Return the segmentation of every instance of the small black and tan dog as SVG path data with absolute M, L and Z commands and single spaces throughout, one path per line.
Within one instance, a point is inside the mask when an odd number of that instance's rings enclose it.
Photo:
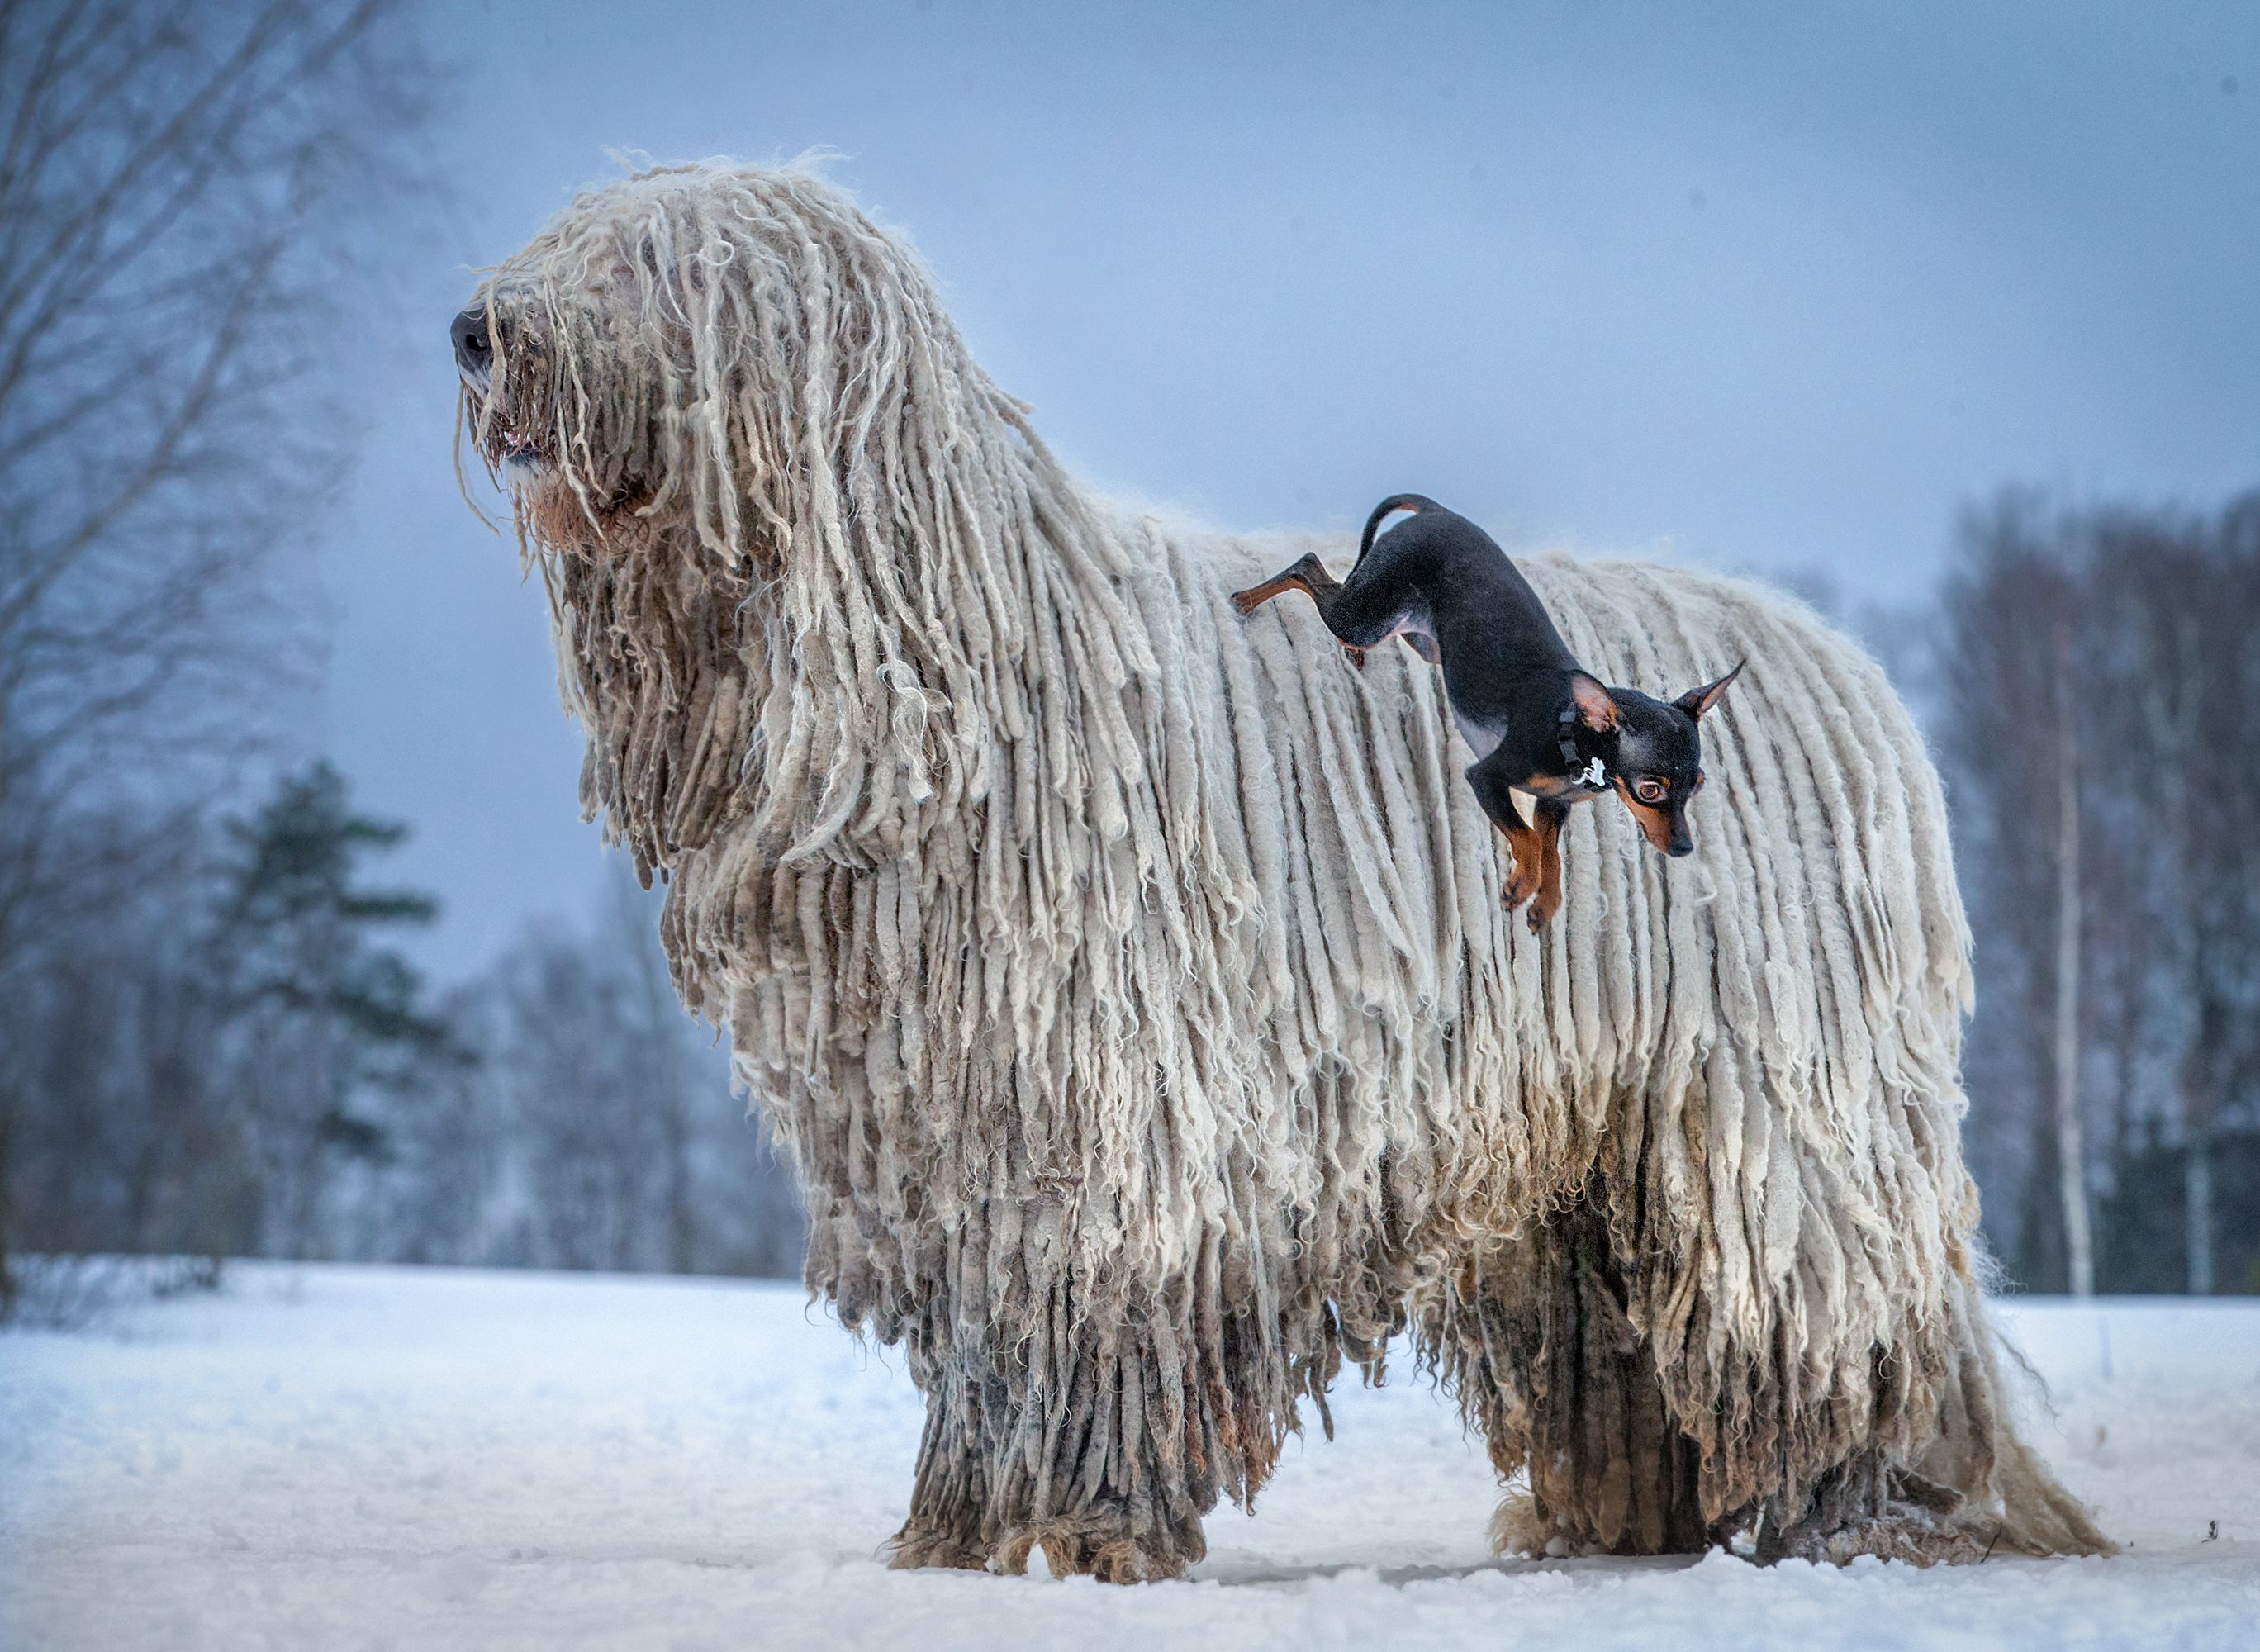
M 1399 634 L 1429 663 L 1441 665 L 1452 714 L 1477 759 L 1464 773 L 1482 807 L 1511 843 L 1514 866 L 1503 894 L 1510 909 L 1529 900 L 1528 923 L 1534 932 L 1553 917 L 1563 900 L 1558 834 L 1571 806 L 1613 789 L 1654 848 L 1676 857 L 1692 851 L 1684 811 L 1703 783 L 1699 719 L 1716 704 L 1741 667 L 1667 704 L 1630 689 L 1606 687 L 1576 662 L 1537 595 L 1498 544 L 1478 526 L 1422 496 L 1399 493 L 1377 506 L 1366 524 L 1357 559 L 1347 580 L 1335 582 L 1315 555 L 1306 554 L 1281 574 L 1231 597 L 1243 617 L 1285 590 L 1305 590 L 1354 662 L 1362 667 L 1366 651 Z M 1379 524 L 1398 511 L 1414 514 L 1377 540 Z M 1534 799 L 1533 817 L 1526 821 L 1514 793 Z

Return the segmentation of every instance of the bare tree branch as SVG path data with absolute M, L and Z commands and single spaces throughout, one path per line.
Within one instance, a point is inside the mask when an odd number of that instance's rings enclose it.
M 344 472 L 353 435 L 324 395 L 360 261 L 348 255 L 375 211 L 415 193 L 417 158 L 407 147 L 428 102 L 430 80 L 402 0 L 0 0 L 0 985 L 18 982 L 80 922 L 177 858 L 196 814 L 277 722 L 278 690 L 305 659 L 314 519 Z M 9 1142 L 26 1075 L 0 1060 L 0 1143 Z M 11 1171 L 0 1149 L 0 1198 Z

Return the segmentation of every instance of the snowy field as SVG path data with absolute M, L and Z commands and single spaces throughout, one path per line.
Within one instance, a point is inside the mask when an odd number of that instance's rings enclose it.
M 240 1266 L 223 1294 L 135 1308 L 94 1332 L 0 1334 L 0 1645 L 9 1648 L 1114 1648 L 1450 1647 L 2260 1647 L 2260 1308 L 2242 1305 L 2027 1303 L 2006 1316 L 2057 1405 L 2037 1427 L 2049 1455 L 2129 1550 L 2115 1561 L 1991 1563 L 1927 1572 L 1866 1561 L 1844 1571 L 1732 1560 L 1502 1562 L 1483 1541 L 1496 1489 L 1448 1405 L 1417 1382 L 1337 1391 L 1337 1442 L 1312 1434 L 1290 1449 L 1253 1520 L 1225 1509 L 1210 1519 L 1211 1556 L 1191 1581 L 1119 1590 L 1070 1580 L 886 1571 L 875 1553 L 904 1512 L 920 1412 L 900 1369 L 858 1347 L 788 1287 L 668 1280 L 362 1269 Z

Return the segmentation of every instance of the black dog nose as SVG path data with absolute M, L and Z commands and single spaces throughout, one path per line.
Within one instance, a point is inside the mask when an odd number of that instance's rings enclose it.
M 460 312 L 451 323 L 450 334 L 455 357 L 461 369 L 468 374 L 483 375 L 490 369 L 493 355 L 492 343 L 489 333 L 486 310 L 482 306 L 475 306 Z
M 1694 846 L 1691 840 L 1680 840 L 1671 844 L 1669 853 L 1672 858 L 1683 857 L 1693 852 Z

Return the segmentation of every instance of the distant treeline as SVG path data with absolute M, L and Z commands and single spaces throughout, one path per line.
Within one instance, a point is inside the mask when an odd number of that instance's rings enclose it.
M 2209 516 L 2163 509 L 2057 509 L 2030 497 L 2009 497 L 1966 520 L 1951 573 L 1914 626 L 1899 627 L 1946 768 L 1960 873 L 1976 936 L 1978 999 L 1967 1050 L 1970 1148 L 1994 1243 L 2014 1278 L 2034 1290 L 2260 1291 L 2260 493 Z
M 529 933 L 479 979 L 434 1001 L 390 938 L 436 915 L 428 898 L 365 883 L 362 865 L 401 840 L 402 827 L 356 813 L 337 774 L 318 765 L 284 780 L 264 806 L 117 899 L 42 939 L 0 1011 L 9 1237 L 18 1252 L 256 1256 L 784 1275 L 797 1273 L 803 1236 L 794 1192 L 729 1088 L 726 1058 L 676 1002 L 659 953 L 652 903 L 627 882 L 590 926 Z

